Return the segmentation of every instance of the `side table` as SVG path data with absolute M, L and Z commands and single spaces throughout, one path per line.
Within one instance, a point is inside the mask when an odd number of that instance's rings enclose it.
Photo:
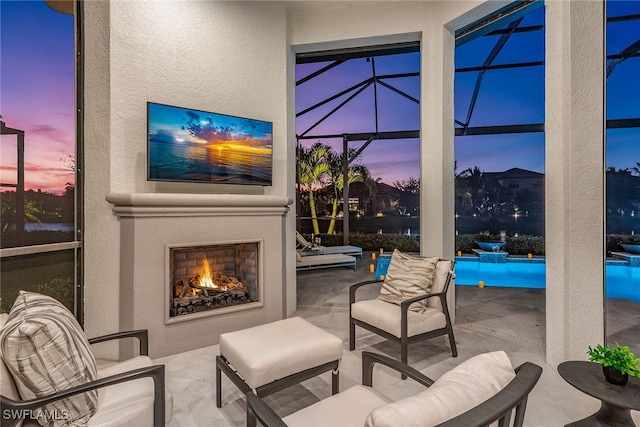
M 581 391 L 601 401 L 601 408 L 594 414 L 584 419 L 565 425 L 575 427 L 592 427 L 609 426 L 614 427 L 635 426 L 630 414 L 630 410 L 640 410 L 640 378 L 630 377 L 626 386 L 613 385 L 607 382 L 602 371 L 602 364 L 584 361 L 570 361 L 561 363 L 558 367 L 558 373 L 571 385 Z

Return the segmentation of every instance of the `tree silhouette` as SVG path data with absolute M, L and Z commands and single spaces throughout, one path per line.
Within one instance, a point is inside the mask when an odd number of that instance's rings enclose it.
M 308 191 L 310 209 L 314 233 L 319 235 L 319 227 L 317 218 L 316 205 L 314 194 L 316 187 L 324 186 L 324 178 L 328 170 L 328 166 L 326 161 L 327 151 L 327 145 L 319 142 L 308 148 L 300 145 L 298 164 L 299 162 L 299 185 Z
M 606 206 L 607 214 L 612 215 L 623 215 L 638 209 L 640 202 L 640 177 L 633 174 L 635 173 L 640 174 L 640 170 L 636 167 L 630 169 L 617 169 L 613 166 L 606 169 Z
M 420 199 L 420 180 L 414 177 L 410 177 L 407 179 L 393 182 L 393 186 L 400 191 L 398 203 L 399 205 L 399 210 L 401 214 L 408 214 L 415 215 L 419 213 Z
M 326 160 L 328 167 L 327 173 L 328 179 L 328 184 L 333 185 L 334 195 L 332 205 L 331 220 L 328 229 L 327 234 L 331 234 L 334 232 L 336 219 L 338 210 L 338 202 L 344 188 L 342 156 L 328 147 Z M 358 182 L 364 182 L 369 188 L 373 192 L 374 182 L 367 167 L 360 164 L 349 165 L 347 176 L 347 185 Z M 349 148 L 349 159 L 355 154 L 355 150 Z
M 9 230 L 11 226 L 16 224 L 16 193 L 13 191 L 6 191 L 1 193 L 0 194 L 0 217 L 2 220 L 2 231 L 5 232 Z M 41 221 L 38 216 L 41 212 L 34 200 L 25 198 L 24 207 L 24 215 L 26 222 L 36 222 L 40 225 Z

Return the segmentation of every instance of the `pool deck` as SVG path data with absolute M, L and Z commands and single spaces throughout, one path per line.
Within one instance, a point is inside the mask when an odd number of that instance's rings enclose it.
M 487 351 L 504 350 L 515 366 L 528 360 L 543 367 L 542 377 L 530 395 L 524 425 L 534 427 L 561 426 L 585 417 L 599 410 L 600 402 L 573 388 L 560 377 L 556 370 L 545 362 L 546 319 L 545 314 L 545 289 L 456 286 L 456 323 L 454 327 L 459 356 L 452 359 L 445 336 L 413 344 L 409 353 L 409 364 L 434 379 L 470 357 Z M 398 345 L 357 327 L 356 351 L 348 351 L 348 288 L 351 284 L 374 278 L 368 267 L 376 262 L 365 252 L 355 272 L 349 268 L 304 271 L 297 274 L 297 310 L 293 313 L 341 338 L 345 346 L 340 369 L 340 391 L 361 382 L 361 351 L 368 350 L 399 358 Z M 245 397 L 225 377 L 223 407 L 218 409 L 213 404 L 215 397 L 215 355 L 220 352 L 217 345 L 156 360 L 166 364 L 167 385 L 174 395 L 174 416 L 168 427 L 207 425 L 245 427 Z M 279 415 L 284 416 L 330 396 L 330 375 L 321 375 L 265 398 L 267 402 Z M 629 301 L 607 299 L 607 328 L 610 340 L 637 346 L 631 350 L 640 355 L 640 322 L 637 315 L 640 305 Z M 383 370 L 377 370 L 375 381 L 376 388 L 394 400 L 423 391 L 423 387 Z M 377 297 L 378 288 L 359 290 L 359 297 Z M 640 426 L 640 411 L 631 411 L 634 422 Z

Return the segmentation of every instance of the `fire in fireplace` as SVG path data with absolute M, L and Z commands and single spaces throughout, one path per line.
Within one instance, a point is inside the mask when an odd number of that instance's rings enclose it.
M 258 282 L 258 242 L 244 242 L 240 243 L 171 248 L 169 254 L 171 287 L 170 292 L 170 317 L 178 316 L 230 307 L 258 301 L 260 296 Z

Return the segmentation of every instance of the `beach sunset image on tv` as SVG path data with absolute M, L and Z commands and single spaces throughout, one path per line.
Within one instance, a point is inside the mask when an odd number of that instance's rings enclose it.
M 243 118 L 148 102 L 148 180 L 156 181 L 196 182 L 259 185 L 271 185 L 272 177 L 272 123 L 253 119 Z

